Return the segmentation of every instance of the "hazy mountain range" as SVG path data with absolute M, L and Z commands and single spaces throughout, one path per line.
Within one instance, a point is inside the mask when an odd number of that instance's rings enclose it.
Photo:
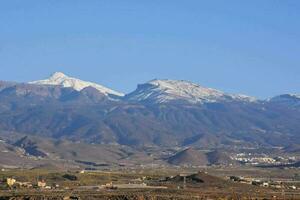
M 143 146 L 173 147 L 192 146 L 206 148 L 224 147 L 228 146 L 271 147 L 277 146 L 284 147 L 300 143 L 300 95 L 292 94 L 285 94 L 266 100 L 260 100 L 244 95 L 227 93 L 195 84 L 188 81 L 166 80 L 154 80 L 138 85 L 136 90 L 128 94 L 124 94 L 95 83 L 88 82 L 67 76 L 60 72 L 56 72 L 48 79 L 26 83 L 17 83 L 4 81 L 0 81 L 0 127 L 1 131 L 59 139 L 66 139 L 72 141 L 83 141 L 89 143 L 128 145 L 132 147 Z

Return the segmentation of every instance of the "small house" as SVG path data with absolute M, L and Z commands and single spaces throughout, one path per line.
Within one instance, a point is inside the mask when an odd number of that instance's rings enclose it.
M 38 187 L 43 188 L 47 187 L 46 186 L 46 183 L 43 179 L 42 181 L 38 181 L 38 185 L 37 183 Z
M 8 186 L 11 187 L 16 183 L 16 180 L 12 178 L 7 178 L 7 182 L 6 180 Z

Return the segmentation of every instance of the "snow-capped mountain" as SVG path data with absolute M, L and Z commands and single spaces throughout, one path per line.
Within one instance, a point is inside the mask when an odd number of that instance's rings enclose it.
M 101 88 L 100 93 L 91 83 L 68 77 L 61 73 L 56 73 L 51 77 L 45 80 L 33 82 L 35 84 L 0 82 L 0 130 L 31 134 L 52 138 L 103 144 L 113 144 L 128 145 L 133 147 L 146 145 L 166 147 L 176 146 L 181 147 L 191 146 L 200 147 L 231 147 L 236 145 L 253 147 L 280 146 L 285 147 L 295 144 L 300 144 L 299 132 L 300 128 L 300 95 L 282 95 L 266 101 L 260 100 L 241 95 L 233 95 L 217 90 L 201 86 L 187 81 L 165 80 L 155 80 L 139 85 L 135 91 L 123 97 L 113 98 L 110 90 Z M 81 91 L 77 92 L 69 88 L 62 87 L 72 87 Z M 37 85 L 36 84 L 63 85 L 61 86 Z M 216 102 L 216 104 L 205 104 L 211 102 Z
M 255 101 L 255 98 L 242 95 L 235 95 L 227 94 L 223 92 L 214 89 L 203 87 L 188 81 L 176 80 L 159 80 L 155 79 L 144 84 L 140 84 L 136 90 L 130 94 L 126 95 L 126 99 L 134 101 L 145 101 L 149 100 L 158 103 L 162 103 L 177 100 L 186 101 L 192 103 L 202 103 L 222 101 L 229 100 L 251 101 Z
M 125 95 L 121 93 L 108 88 L 98 84 L 90 82 L 84 81 L 71 77 L 68 76 L 61 72 L 55 72 L 54 74 L 47 79 L 29 82 L 31 84 L 50 85 L 59 85 L 63 87 L 70 87 L 78 91 L 80 91 L 83 89 L 88 87 L 92 87 L 96 89 L 100 92 L 107 96 L 113 95 L 116 96 L 123 96 Z
M 274 103 L 278 103 L 292 106 L 300 106 L 300 94 L 282 94 L 284 95 L 280 95 L 272 98 L 267 101 Z

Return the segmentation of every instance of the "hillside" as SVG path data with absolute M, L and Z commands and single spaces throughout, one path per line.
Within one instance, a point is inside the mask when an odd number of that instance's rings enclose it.
M 0 81 L 0 130 L 17 132 L 26 135 L 33 135 L 77 142 L 114 145 L 125 145 L 133 147 L 153 146 L 160 147 L 181 147 L 192 146 L 207 149 L 222 147 L 286 147 L 300 143 L 300 110 L 297 103 L 300 99 L 296 96 L 288 97 L 288 101 L 284 100 L 286 96 L 276 97 L 270 100 L 259 100 L 243 95 L 229 94 L 213 89 L 203 87 L 187 81 L 161 80 L 154 80 L 144 84 L 140 85 L 137 90 L 122 97 L 115 98 L 111 95 L 99 90 L 93 85 L 86 85 L 79 89 L 66 85 L 55 83 L 49 85 L 43 82 L 18 83 Z M 69 80 L 70 77 L 60 74 L 54 74 L 51 80 L 55 78 Z
M 196 166 L 205 166 L 209 163 L 207 159 L 206 154 L 202 152 L 200 152 L 192 148 L 189 148 L 177 153 L 171 157 L 167 160 L 169 164 L 181 166 L 185 165 Z
M 209 152 L 205 152 L 192 148 L 188 148 L 186 149 L 178 152 L 174 155 L 168 158 L 167 161 L 170 164 L 180 166 L 196 166 L 217 165 L 223 165 L 238 164 L 234 161 L 233 161 L 227 153 L 219 151 L 218 150 Z
M 236 161 L 232 160 L 228 154 L 229 153 L 223 152 L 225 151 L 216 150 L 215 151 L 209 152 L 206 154 L 209 162 L 212 165 L 234 165 L 239 164 Z
M 0 149 L 1 153 L 0 162 L 0 166 L 8 168 L 20 168 L 18 167 L 33 168 L 60 169 L 81 169 L 88 168 L 92 169 L 107 168 L 107 167 L 111 168 L 121 166 L 130 166 L 144 164 L 144 165 L 151 164 L 164 163 L 151 157 L 144 151 L 131 148 L 127 146 L 96 144 L 91 144 L 80 142 L 74 142 L 66 140 L 59 140 L 36 136 L 26 136 L 16 133 L 12 133 L 12 137 L 7 133 L 2 133 L 2 139 L 0 142 Z
M 89 82 L 80 80 L 76 78 L 70 77 L 61 72 L 56 72 L 47 79 L 29 82 L 30 84 L 41 85 L 51 85 L 64 87 L 68 88 L 72 88 L 75 90 L 80 91 L 88 87 L 91 87 L 97 90 L 98 92 L 103 94 L 107 96 L 122 96 L 125 94 L 120 93 L 96 83 Z

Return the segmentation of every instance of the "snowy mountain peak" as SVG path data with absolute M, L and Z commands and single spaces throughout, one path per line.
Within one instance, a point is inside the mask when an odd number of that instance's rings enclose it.
M 61 79 L 69 77 L 68 76 L 61 72 L 56 72 L 52 74 L 49 79 L 54 80 Z
M 188 81 L 178 80 L 171 80 L 165 79 L 167 80 L 153 80 L 147 83 L 156 86 L 159 90 L 163 91 L 167 94 L 173 95 L 179 97 L 190 98 L 194 99 L 199 98 L 212 96 L 214 97 L 218 97 L 224 95 L 224 93 L 220 91 L 214 89 L 208 88 L 203 87 L 194 83 Z
M 288 94 L 291 96 L 295 98 L 300 99 L 300 94 Z
M 178 80 L 171 80 L 167 79 L 163 80 L 154 79 L 144 84 L 140 84 L 134 92 L 127 95 L 126 98 L 130 100 L 137 101 L 141 101 L 150 100 L 159 103 L 167 102 L 176 100 L 185 101 L 192 103 L 196 103 L 215 102 L 225 100 L 255 101 L 254 98 L 243 95 L 233 95 L 227 94 L 221 91 L 210 88 L 207 88 L 194 83 L 188 81 Z
M 105 95 L 110 96 L 110 95 L 117 96 L 124 96 L 124 94 L 115 91 L 98 84 L 81 80 L 76 78 L 70 77 L 61 72 L 55 72 L 55 73 L 51 75 L 48 79 L 41 80 L 29 82 L 31 84 L 50 85 L 59 85 L 63 87 L 70 87 L 78 91 L 80 91 L 85 88 L 90 87 L 97 89 L 97 90 Z

